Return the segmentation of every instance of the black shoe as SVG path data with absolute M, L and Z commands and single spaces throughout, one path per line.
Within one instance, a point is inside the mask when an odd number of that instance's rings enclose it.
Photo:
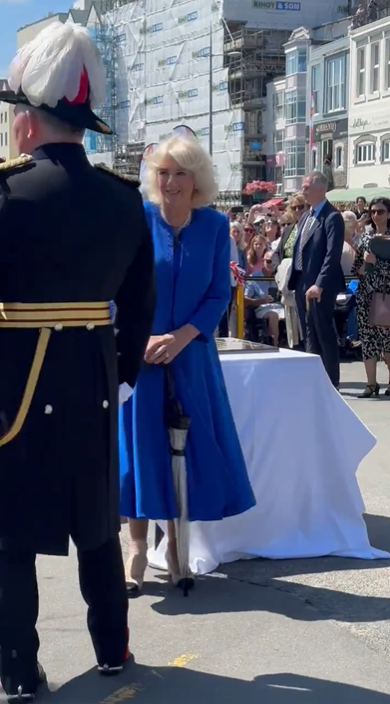
M 129 650 L 127 650 L 125 660 L 122 664 L 116 665 L 112 665 L 106 664 L 102 665 L 98 665 L 98 670 L 99 674 L 103 675 L 108 677 L 117 675 L 123 672 L 124 669 L 127 664 L 133 657 Z
M 8 703 L 27 702 L 31 702 L 35 699 L 36 693 L 39 687 L 47 682 L 46 673 L 40 663 L 37 663 L 36 673 L 33 683 L 25 684 L 20 684 L 16 686 L 11 685 L 10 690 L 7 694 Z
M 193 589 L 195 585 L 195 581 L 193 577 L 184 577 L 186 578 L 182 578 L 177 582 L 176 586 L 183 591 L 183 593 L 184 597 L 188 597 L 189 593 L 189 591 Z
M 374 395 L 377 397 L 379 395 L 380 387 L 378 383 L 375 384 L 367 385 L 364 391 L 359 397 L 362 398 L 370 398 Z

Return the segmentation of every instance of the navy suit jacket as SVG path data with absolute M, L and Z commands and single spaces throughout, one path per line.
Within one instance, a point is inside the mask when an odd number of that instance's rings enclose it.
M 296 267 L 300 244 L 302 230 L 307 219 L 310 215 L 310 211 L 302 217 L 297 238 L 294 246 L 292 267 L 288 286 L 289 290 L 295 290 L 298 282 L 306 290 L 314 284 L 323 289 L 323 294 L 336 295 L 345 289 L 345 281 L 341 266 L 341 258 L 344 240 L 344 221 L 340 212 L 327 200 L 312 225 L 307 239 L 302 251 L 302 272 L 297 271 Z

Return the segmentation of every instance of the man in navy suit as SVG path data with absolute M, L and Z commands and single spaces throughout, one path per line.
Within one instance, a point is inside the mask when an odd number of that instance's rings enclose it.
M 344 239 L 344 222 L 340 213 L 326 198 L 328 179 L 323 173 L 314 171 L 303 179 L 302 191 L 307 202 L 311 207 L 301 220 L 293 254 L 293 260 L 288 287 L 295 292 L 296 305 L 299 321 L 307 352 L 320 355 L 332 383 L 337 389 L 340 375 L 338 344 L 334 315 L 335 302 L 338 294 L 345 289 L 345 282 L 341 266 L 341 257 Z

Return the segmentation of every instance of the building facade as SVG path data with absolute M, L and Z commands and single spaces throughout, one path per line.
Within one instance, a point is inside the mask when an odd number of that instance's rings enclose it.
M 285 101 L 286 80 L 285 77 L 275 79 L 267 85 L 267 95 L 265 117 L 266 132 L 267 136 L 265 146 L 267 157 L 267 181 L 273 181 L 277 186 L 277 194 L 281 194 L 285 191 L 283 182 L 285 157 L 284 148 L 286 122 L 284 105 Z
M 390 180 L 390 16 L 355 29 L 350 34 L 351 76 L 351 84 L 349 106 L 349 139 L 348 182 L 349 188 L 380 187 L 389 187 Z
M 307 64 L 310 39 L 310 32 L 302 27 L 293 32 L 284 46 L 285 56 L 285 77 L 278 77 L 268 84 L 265 111 L 266 115 L 265 122 L 267 126 L 266 156 L 267 166 L 267 177 L 278 185 L 278 193 L 288 194 L 296 192 L 300 189 L 306 166 L 305 162 L 306 140 L 306 84 Z
M 17 155 L 13 144 L 12 137 L 13 110 L 13 106 L 6 103 L 0 102 L 0 159 L 8 160 L 13 158 Z M 8 90 L 8 83 L 6 79 L 0 79 L 0 90 Z
M 306 115 L 309 128 L 307 137 L 309 142 L 307 152 L 306 169 L 321 169 L 325 159 L 332 164 L 333 188 L 343 188 L 347 186 L 348 173 L 348 117 L 349 95 L 349 49 L 350 41 L 348 35 L 323 45 L 310 47 L 307 75 L 307 110 Z
M 275 169 L 276 179 L 288 193 L 300 187 L 305 168 L 305 138 L 306 104 L 305 95 L 308 36 L 290 32 L 304 22 L 312 28 L 324 23 L 342 21 L 348 14 L 348 7 L 338 0 L 286 2 L 279 0 L 214 0 L 203 4 L 196 0 L 119 0 L 76 0 L 69 13 L 48 17 L 18 32 L 18 47 L 29 40 L 49 22 L 54 20 L 78 22 L 88 27 L 99 45 L 107 70 L 107 99 L 98 112 L 116 131 L 113 141 L 87 134 L 86 145 L 91 161 L 102 161 L 131 172 L 137 169 L 143 149 L 170 134 L 175 127 L 187 125 L 211 153 L 222 191 L 240 200 L 245 183 L 254 179 L 265 180 L 270 167 Z M 267 160 L 265 145 L 268 136 L 264 117 L 268 82 L 284 73 L 286 63 L 287 75 L 284 96 L 277 90 L 277 100 L 283 99 L 284 127 L 280 130 L 272 129 L 272 154 L 276 154 L 274 167 Z
M 278 192 L 288 195 L 301 189 L 303 176 L 311 169 L 322 167 L 326 156 L 332 163 L 331 187 L 346 187 L 348 170 L 348 143 L 349 57 L 349 33 L 351 17 L 310 29 L 301 26 L 291 34 L 285 45 L 285 79 L 275 79 L 267 86 L 266 119 L 268 138 L 266 143 L 267 153 L 268 178 L 278 184 Z

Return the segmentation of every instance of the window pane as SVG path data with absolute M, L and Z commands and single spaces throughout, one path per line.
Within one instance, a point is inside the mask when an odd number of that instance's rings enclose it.
M 384 86 L 386 90 L 390 89 L 390 39 L 386 39 L 385 48 L 386 73 L 385 76 L 385 86 Z
M 291 51 L 293 52 L 288 52 L 286 58 L 286 75 L 291 75 L 296 73 L 297 71 L 297 52 L 295 51 Z
M 274 132 L 274 153 L 277 153 L 283 151 L 283 131 L 279 130 L 279 131 Z
M 298 72 L 306 72 L 307 68 L 307 56 L 306 49 L 299 49 L 298 52 Z
M 369 144 L 364 144 L 358 145 L 356 153 L 357 157 L 357 163 L 364 163 L 371 162 L 375 161 L 375 145 L 371 143 L 367 143 Z
M 358 71 L 357 75 L 356 92 L 359 97 L 365 94 L 365 47 L 360 47 L 357 52 L 357 69 Z
M 285 156 L 285 163 L 284 176 L 296 176 L 305 174 L 305 143 L 294 141 L 285 142 L 284 150 Z
M 364 72 L 360 72 L 358 76 L 358 95 L 360 96 L 364 95 L 365 89 L 365 77 Z
M 379 89 L 379 68 L 377 67 L 375 67 L 373 73 L 373 79 L 372 92 L 377 92 Z
M 304 175 L 305 173 L 305 153 L 300 151 L 298 152 L 297 153 L 297 169 L 298 175 Z
M 377 92 L 379 89 L 379 43 L 371 44 L 371 78 L 370 76 L 371 84 L 371 93 Z
M 358 51 L 358 70 L 364 70 L 365 66 L 365 48 L 360 48 Z
M 319 66 L 317 65 L 312 67 L 311 78 L 311 84 L 312 104 L 312 108 L 315 114 L 319 113 L 320 106 L 319 101 L 320 96 L 319 73 Z
M 298 122 L 306 122 L 306 102 L 303 98 L 298 101 L 298 112 L 297 119 L 298 117 Z
M 287 123 L 290 124 L 296 122 L 297 118 L 297 91 L 290 91 L 285 93 L 285 118 Z
M 337 58 L 329 59 L 327 63 L 327 79 L 326 102 L 325 111 L 328 112 L 345 109 L 345 56 L 338 56 Z

